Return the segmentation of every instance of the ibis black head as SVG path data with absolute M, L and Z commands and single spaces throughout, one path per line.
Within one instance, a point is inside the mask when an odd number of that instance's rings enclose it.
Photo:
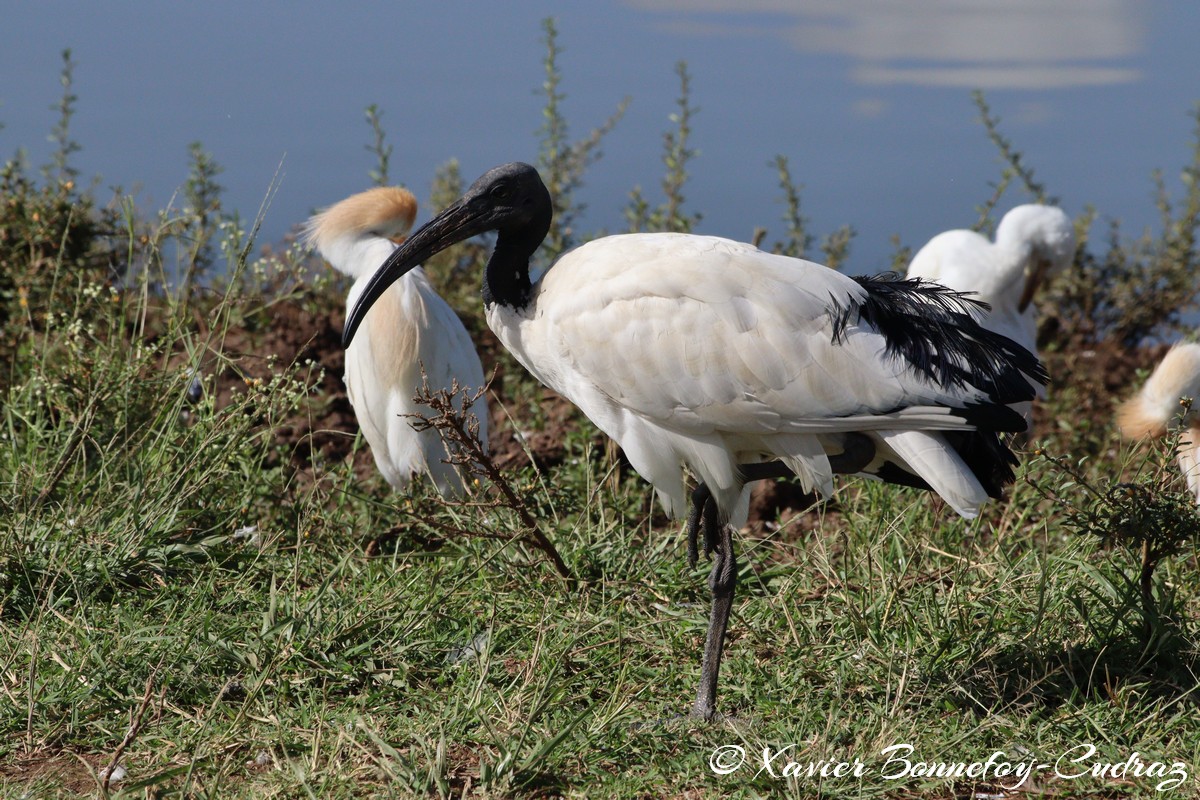
M 513 162 L 491 169 L 472 184 L 464 195 L 415 232 L 393 252 L 371 278 L 348 315 L 343 332 L 343 345 L 348 346 L 370 307 L 395 281 L 430 257 L 456 243 L 487 231 L 497 230 L 500 234 L 489 268 L 502 256 L 506 266 L 511 266 L 516 280 L 523 280 L 528 287 L 528 259 L 544 239 L 551 220 L 551 199 L 535 168 L 525 163 Z

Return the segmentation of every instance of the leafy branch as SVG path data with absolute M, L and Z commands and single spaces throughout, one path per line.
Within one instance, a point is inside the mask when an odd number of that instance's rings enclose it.
M 989 139 L 998 150 L 1002 161 L 1006 165 L 990 206 L 994 206 L 999 197 L 1014 178 L 1020 179 L 1026 190 L 1040 203 L 1056 205 L 1060 202 L 1058 198 L 1048 195 L 1045 186 L 1034 178 L 1034 170 L 1023 162 L 1023 156 L 999 130 L 1001 118 L 993 113 L 982 91 L 977 90 L 972 93 L 972 99 L 980 114 L 979 120 L 983 126 Z M 982 227 L 988 216 L 985 212 L 978 227 Z
M 381 115 L 376 104 L 370 104 L 365 109 L 365 117 L 372 131 L 373 141 L 363 147 L 375 157 L 376 167 L 367 173 L 375 186 L 387 186 L 389 162 L 394 147 L 390 144 L 385 144 L 385 133 L 381 123 Z
M 1064 496 L 1058 491 L 1030 480 L 1031 485 L 1044 497 L 1065 508 L 1065 525 L 1077 532 L 1097 536 L 1107 545 L 1131 546 L 1140 554 L 1137 583 L 1146 620 L 1154 619 L 1153 574 L 1157 566 L 1167 558 L 1183 551 L 1187 545 L 1200 539 L 1200 519 L 1191 496 L 1171 490 L 1164 479 L 1151 483 L 1117 482 L 1106 488 L 1097 485 L 1067 459 L 1038 449 L 1034 453 L 1071 478 L 1059 488 L 1080 487 L 1087 497 L 1083 502 Z
M 576 244 L 575 222 L 586 206 L 575 201 L 574 194 L 583 184 L 584 171 L 601 157 L 600 143 L 625 114 L 630 101 L 629 97 L 623 98 L 612 114 L 584 138 L 576 142 L 570 141 L 568 124 L 561 105 L 567 96 L 560 90 L 562 76 L 558 63 L 562 51 L 554 18 L 550 17 L 542 22 L 546 52 L 543 62 L 545 77 L 541 90 L 544 94 L 543 121 L 540 129 L 539 164 L 543 179 L 552 198 L 553 218 L 550 230 L 543 244 L 543 250 L 550 261 Z
M 794 181 L 790 172 L 788 158 L 777 154 L 772 164 L 776 168 L 780 188 L 783 192 L 785 211 L 783 217 L 787 239 L 774 245 L 772 252 L 803 259 L 813 243 L 813 238 L 807 229 L 808 219 L 802 214 L 800 188 Z
M 183 190 L 187 203 L 183 234 L 191 239 L 190 253 L 182 282 L 180 296 L 188 297 L 195 280 L 210 269 L 214 259 L 212 240 L 220 222 L 222 209 L 221 194 L 224 188 L 215 179 L 223 170 L 210 153 L 204 150 L 199 141 L 189 144 L 191 169 Z
M 690 232 L 701 219 L 701 213 L 686 214 L 683 210 L 685 200 L 683 188 L 689 177 L 686 165 L 698 154 L 697 150 L 689 146 L 692 118 L 700 109 L 691 105 L 690 92 L 691 78 L 685 61 L 676 63 L 675 71 L 680 80 L 680 94 L 676 101 L 677 111 L 668 117 L 676 127 L 664 133 L 663 161 L 666 171 L 661 183 L 665 201 L 654 209 L 650 208 L 639 187 L 635 187 L 630 194 L 630 203 L 625 212 L 631 230 Z
M 70 124 L 75 112 L 75 107 L 78 97 L 73 91 L 73 74 L 76 63 L 71 59 L 71 49 L 65 49 L 62 53 L 63 66 L 60 75 L 60 82 L 63 88 L 63 93 L 60 99 L 51 109 L 57 111 L 59 115 L 58 120 L 48 138 L 56 147 L 52 157 L 52 164 L 43 170 L 44 177 L 50 178 L 51 167 L 59 179 L 63 183 L 72 183 L 79 171 L 70 164 L 71 156 L 82 149 L 81 145 L 71 137 Z

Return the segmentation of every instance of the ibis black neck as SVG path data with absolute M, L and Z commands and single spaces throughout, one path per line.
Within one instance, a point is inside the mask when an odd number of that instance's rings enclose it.
M 529 261 L 532 254 L 523 247 L 519 247 L 502 233 L 497 240 L 495 247 L 486 267 L 482 290 L 484 303 L 487 307 L 497 303 L 518 308 L 525 305 L 528 301 L 532 286 L 529 276 Z
M 530 302 L 532 294 L 532 286 L 529 275 L 529 262 L 544 239 L 551 221 L 551 211 L 547 196 L 545 207 L 539 210 L 533 219 L 521 226 L 500 229 L 494 250 L 486 266 L 482 290 L 485 307 L 497 303 L 515 308 L 522 308 Z

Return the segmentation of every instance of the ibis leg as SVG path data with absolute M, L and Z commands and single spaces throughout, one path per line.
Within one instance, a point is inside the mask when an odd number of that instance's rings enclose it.
M 704 518 L 706 543 L 713 541 L 713 563 L 709 578 L 712 601 L 707 635 L 703 657 L 701 679 L 695 703 L 690 716 L 708 721 L 714 717 L 717 686 L 725 636 L 731 611 L 737 575 L 737 569 L 732 540 L 732 526 L 718 523 L 715 505 L 710 499 L 705 505 Z
M 702 516 L 710 504 L 711 493 L 706 484 L 701 483 L 693 491 L 691 497 L 691 507 L 686 527 L 687 537 L 687 555 L 689 567 L 694 569 L 698 560 L 698 548 L 697 539 Z M 710 551 L 706 533 L 706 554 Z
M 867 436 L 857 433 L 847 433 L 842 440 L 843 452 L 827 456 L 833 474 L 854 474 L 866 467 L 874 458 L 876 453 L 874 444 Z M 775 461 L 739 464 L 738 469 L 745 483 L 761 480 L 794 476 L 793 471 L 780 461 Z
M 832 471 L 836 474 L 854 474 L 866 467 L 875 458 L 875 448 L 873 442 L 863 434 L 849 433 L 842 438 L 843 452 L 828 457 Z M 697 539 L 702 515 L 711 493 L 706 484 L 701 483 L 692 492 L 690 509 L 686 527 L 689 565 L 694 568 L 698 559 Z M 790 477 L 795 474 L 782 462 L 776 461 L 740 464 L 739 471 L 745 483 L 774 478 Z M 711 542 L 707 542 L 706 551 L 711 551 Z M 706 532 L 706 538 L 712 536 Z
M 702 483 L 693 491 L 687 526 L 688 564 L 694 568 L 699 556 L 698 538 L 699 528 L 704 527 L 704 552 L 713 558 L 709 579 L 712 602 L 702 665 L 701 681 L 691 716 L 709 721 L 714 717 L 717 687 L 725 634 L 728 626 L 736 584 L 737 568 L 732 539 L 733 526 L 721 522 L 716 504 L 707 486 Z M 851 433 L 844 438 L 842 453 L 829 458 L 834 473 L 851 474 L 863 469 L 875 456 L 874 444 L 864 435 Z M 795 474 L 780 461 L 738 465 L 745 482 L 790 476 Z
M 845 435 L 842 441 L 843 453 L 828 457 L 833 474 L 854 474 L 859 472 L 874 460 L 876 453 L 874 443 L 865 435 L 858 433 L 850 433 Z

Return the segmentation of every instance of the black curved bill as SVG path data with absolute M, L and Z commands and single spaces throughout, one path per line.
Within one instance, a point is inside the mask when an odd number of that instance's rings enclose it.
M 370 308 L 389 287 L 407 273 L 430 257 L 456 243 L 471 237 L 483 231 L 481 215 L 472 211 L 470 206 L 460 199 L 419 229 L 394 251 L 374 274 L 347 315 L 342 338 L 343 347 L 348 347 Z

